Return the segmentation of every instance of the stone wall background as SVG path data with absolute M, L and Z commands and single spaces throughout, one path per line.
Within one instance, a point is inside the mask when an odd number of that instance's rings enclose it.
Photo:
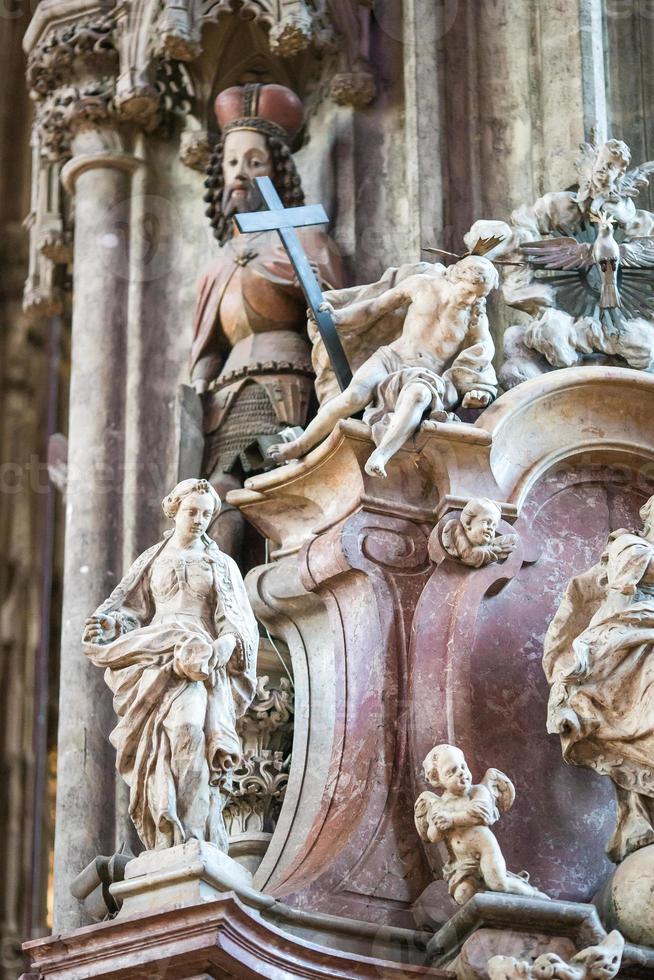
M 48 413 L 54 408 L 52 421 L 57 429 L 66 424 L 68 337 L 65 320 L 36 320 L 22 311 L 22 297 L 28 263 L 28 232 L 22 224 L 30 209 L 31 153 L 30 145 L 31 105 L 24 83 L 24 58 L 20 43 L 32 13 L 28 4 L 3 4 L 0 13 L 0 257 L 2 272 L 0 279 L 0 979 L 11 980 L 23 971 L 20 944 L 26 936 L 43 934 L 47 912 L 47 875 L 53 835 L 57 681 L 63 537 L 61 505 L 47 479 L 46 467 Z M 44 668 L 49 665 L 49 678 L 46 682 Z
M 651 133 L 654 85 L 648 66 L 654 53 L 654 1 L 642 0 L 378 0 L 370 25 L 370 56 L 378 89 L 376 100 L 365 110 L 336 106 L 324 91 L 314 91 L 306 142 L 296 155 L 309 201 L 324 201 L 352 281 L 374 280 L 388 265 L 419 259 L 421 244 L 461 249 L 461 237 L 475 217 L 506 218 L 512 208 L 550 189 L 572 185 L 577 145 L 593 127 L 630 142 L 635 163 L 654 156 Z M 21 972 L 15 949 L 18 936 L 46 931 L 46 878 L 53 833 L 42 779 L 39 800 L 34 799 L 35 776 L 44 772 L 43 746 L 54 753 L 63 542 L 62 500 L 47 492 L 43 474 L 49 383 L 59 377 L 55 428 L 67 431 L 68 320 L 29 318 L 20 311 L 29 242 L 22 222 L 30 207 L 30 106 L 23 80 L 22 38 L 34 11 L 26 1 L 0 8 L 0 212 L 2 272 L 0 291 L 0 443 L 2 447 L 0 501 L 0 903 L 0 980 L 7 980 Z M 114 217 L 125 229 L 113 272 L 125 288 L 125 343 L 114 375 L 121 388 L 120 458 L 115 458 L 121 498 L 112 567 L 97 570 L 97 584 L 108 571 L 114 575 L 157 537 L 161 524 L 157 503 L 174 478 L 176 459 L 174 404 L 178 384 L 185 380 L 196 278 L 215 248 L 204 214 L 202 175 L 179 161 L 179 129 L 164 137 L 128 132 L 127 142 L 147 163 L 134 175 Z M 218 27 L 209 28 L 201 75 L 205 111 L 214 89 L 242 80 L 243 73 L 272 70 L 256 33 L 241 25 L 228 46 Z M 103 844 L 106 854 L 125 833 L 121 790 L 115 787 L 110 749 L 102 759 L 104 806 L 110 814 Z M 33 751 L 37 705 L 50 705 L 49 725 L 40 727 L 40 754 Z M 101 346 L 106 341 L 106 324 L 90 316 L 86 328 Z M 49 653 L 49 689 L 40 693 L 37 680 L 47 646 Z M 275 65 L 275 80 L 292 80 L 294 66 Z M 43 844 L 36 857 L 32 854 L 35 812 Z M 53 328 L 59 330 L 60 366 L 54 365 Z M 498 341 L 504 325 L 503 310 L 496 309 Z M 53 584 L 49 589 L 49 543 L 53 549 Z M 99 671 L 94 688 L 104 687 Z

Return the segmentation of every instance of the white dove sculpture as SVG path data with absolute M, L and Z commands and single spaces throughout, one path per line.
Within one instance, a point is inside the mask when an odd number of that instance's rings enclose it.
M 531 265 L 560 274 L 546 280 L 556 287 L 564 287 L 577 293 L 575 314 L 592 313 L 592 307 L 598 304 L 601 311 L 622 308 L 627 317 L 645 316 L 651 318 L 654 311 L 654 237 L 635 238 L 618 244 L 613 233 L 614 217 L 600 210 L 591 219 L 598 225 L 595 242 L 584 242 L 571 237 L 560 237 L 525 243 L 519 247 Z M 598 270 L 600 281 L 599 291 L 587 275 L 593 266 Z

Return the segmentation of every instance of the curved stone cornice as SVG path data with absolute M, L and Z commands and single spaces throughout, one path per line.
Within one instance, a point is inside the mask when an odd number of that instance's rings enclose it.
M 360 508 L 435 523 L 446 511 L 463 506 L 470 498 L 485 496 L 500 502 L 505 517 L 515 518 L 531 486 L 548 471 L 580 457 L 600 459 L 610 463 L 638 460 L 641 467 L 654 464 L 654 375 L 615 367 L 583 367 L 558 370 L 521 384 L 499 398 L 474 424 L 427 422 L 390 465 L 387 480 L 368 477 L 362 467 L 373 446 L 368 427 L 363 422 L 343 421 L 327 440 L 300 461 L 247 480 L 244 490 L 231 492 L 228 499 L 277 547 L 277 555 L 296 551 L 318 534 Z
M 153 977 L 171 971 L 180 976 L 205 974 L 207 969 L 227 977 L 257 976 L 347 978 L 370 978 L 451 977 L 446 970 L 405 963 L 407 948 L 413 952 L 415 964 L 424 959 L 428 934 L 390 928 L 385 929 L 362 922 L 294 910 L 266 896 L 262 896 L 264 911 L 260 914 L 245 904 L 243 898 L 229 891 L 222 898 L 194 906 L 101 923 L 78 930 L 25 943 L 24 950 L 41 980 L 67 980 L 74 976 L 141 976 L 144 969 Z M 336 950 L 327 946 L 331 937 L 347 938 L 350 945 L 367 946 L 371 955 Z

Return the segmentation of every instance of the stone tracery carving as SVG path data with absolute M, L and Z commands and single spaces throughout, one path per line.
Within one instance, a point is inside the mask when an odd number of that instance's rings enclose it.
M 432 749 L 423 762 L 425 779 L 434 787 L 443 790 L 441 797 L 429 791 L 422 792 L 415 803 L 414 813 L 416 828 L 422 840 L 430 843 L 445 842 L 449 861 L 442 869 L 450 894 L 458 904 L 463 905 L 478 891 L 487 890 L 541 898 L 549 898 L 531 885 L 526 871 L 516 875 L 508 870 L 495 835 L 488 829 L 514 804 L 515 788 L 509 778 L 498 769 L 488 769 L 478 785 L 473 785 L 471 774 L 462 751 L 450 744 L 441 744 Z
M 618 805 L 616 829 L 606 851 L 616 864 L 633 852 L 654 842 L 654 780 L 651 761 L 654 756 L 654 711 L 649 693 L 648 659 L 651 655 L 654 613 L 654 496 L 642 508 L 643 530 L 635 534 L 623 528 L 612 532 L 599 563 L 572 580 L 545 637 L 543 665 L 551 689 L 548 710 L 548 731 L 560 737 L 564 759 L 570 764 L 588 767 L 613 779 Z
M 235 838 L 241 841 L 254 834 L 269 836 L 275 825 L 288 783 L 293 730 L 294 696 L 291 680 L 284 676 L 272 681 L 268 675 L 258 676 L 255 697 L 247 711 L 238 721 L 236 726 L 242 745 L 242 763 L 233 773 L 233 787 L 224 812 L 226 827 L 233 845 Z

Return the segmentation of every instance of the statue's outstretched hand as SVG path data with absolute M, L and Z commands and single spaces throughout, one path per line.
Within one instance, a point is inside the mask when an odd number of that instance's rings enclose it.
M 118 634 L 118 627 L 116 618 L 108 615 L 93 616 L 86 620 L 83 632 L 82 642 L 99 644 L 111 642 Z
M 492 399 L 491 393 L 485 390 L 479 389 L 472 389 L 465 394 L 462 403 L 462 408 L 485 408 L 491 403 Z

